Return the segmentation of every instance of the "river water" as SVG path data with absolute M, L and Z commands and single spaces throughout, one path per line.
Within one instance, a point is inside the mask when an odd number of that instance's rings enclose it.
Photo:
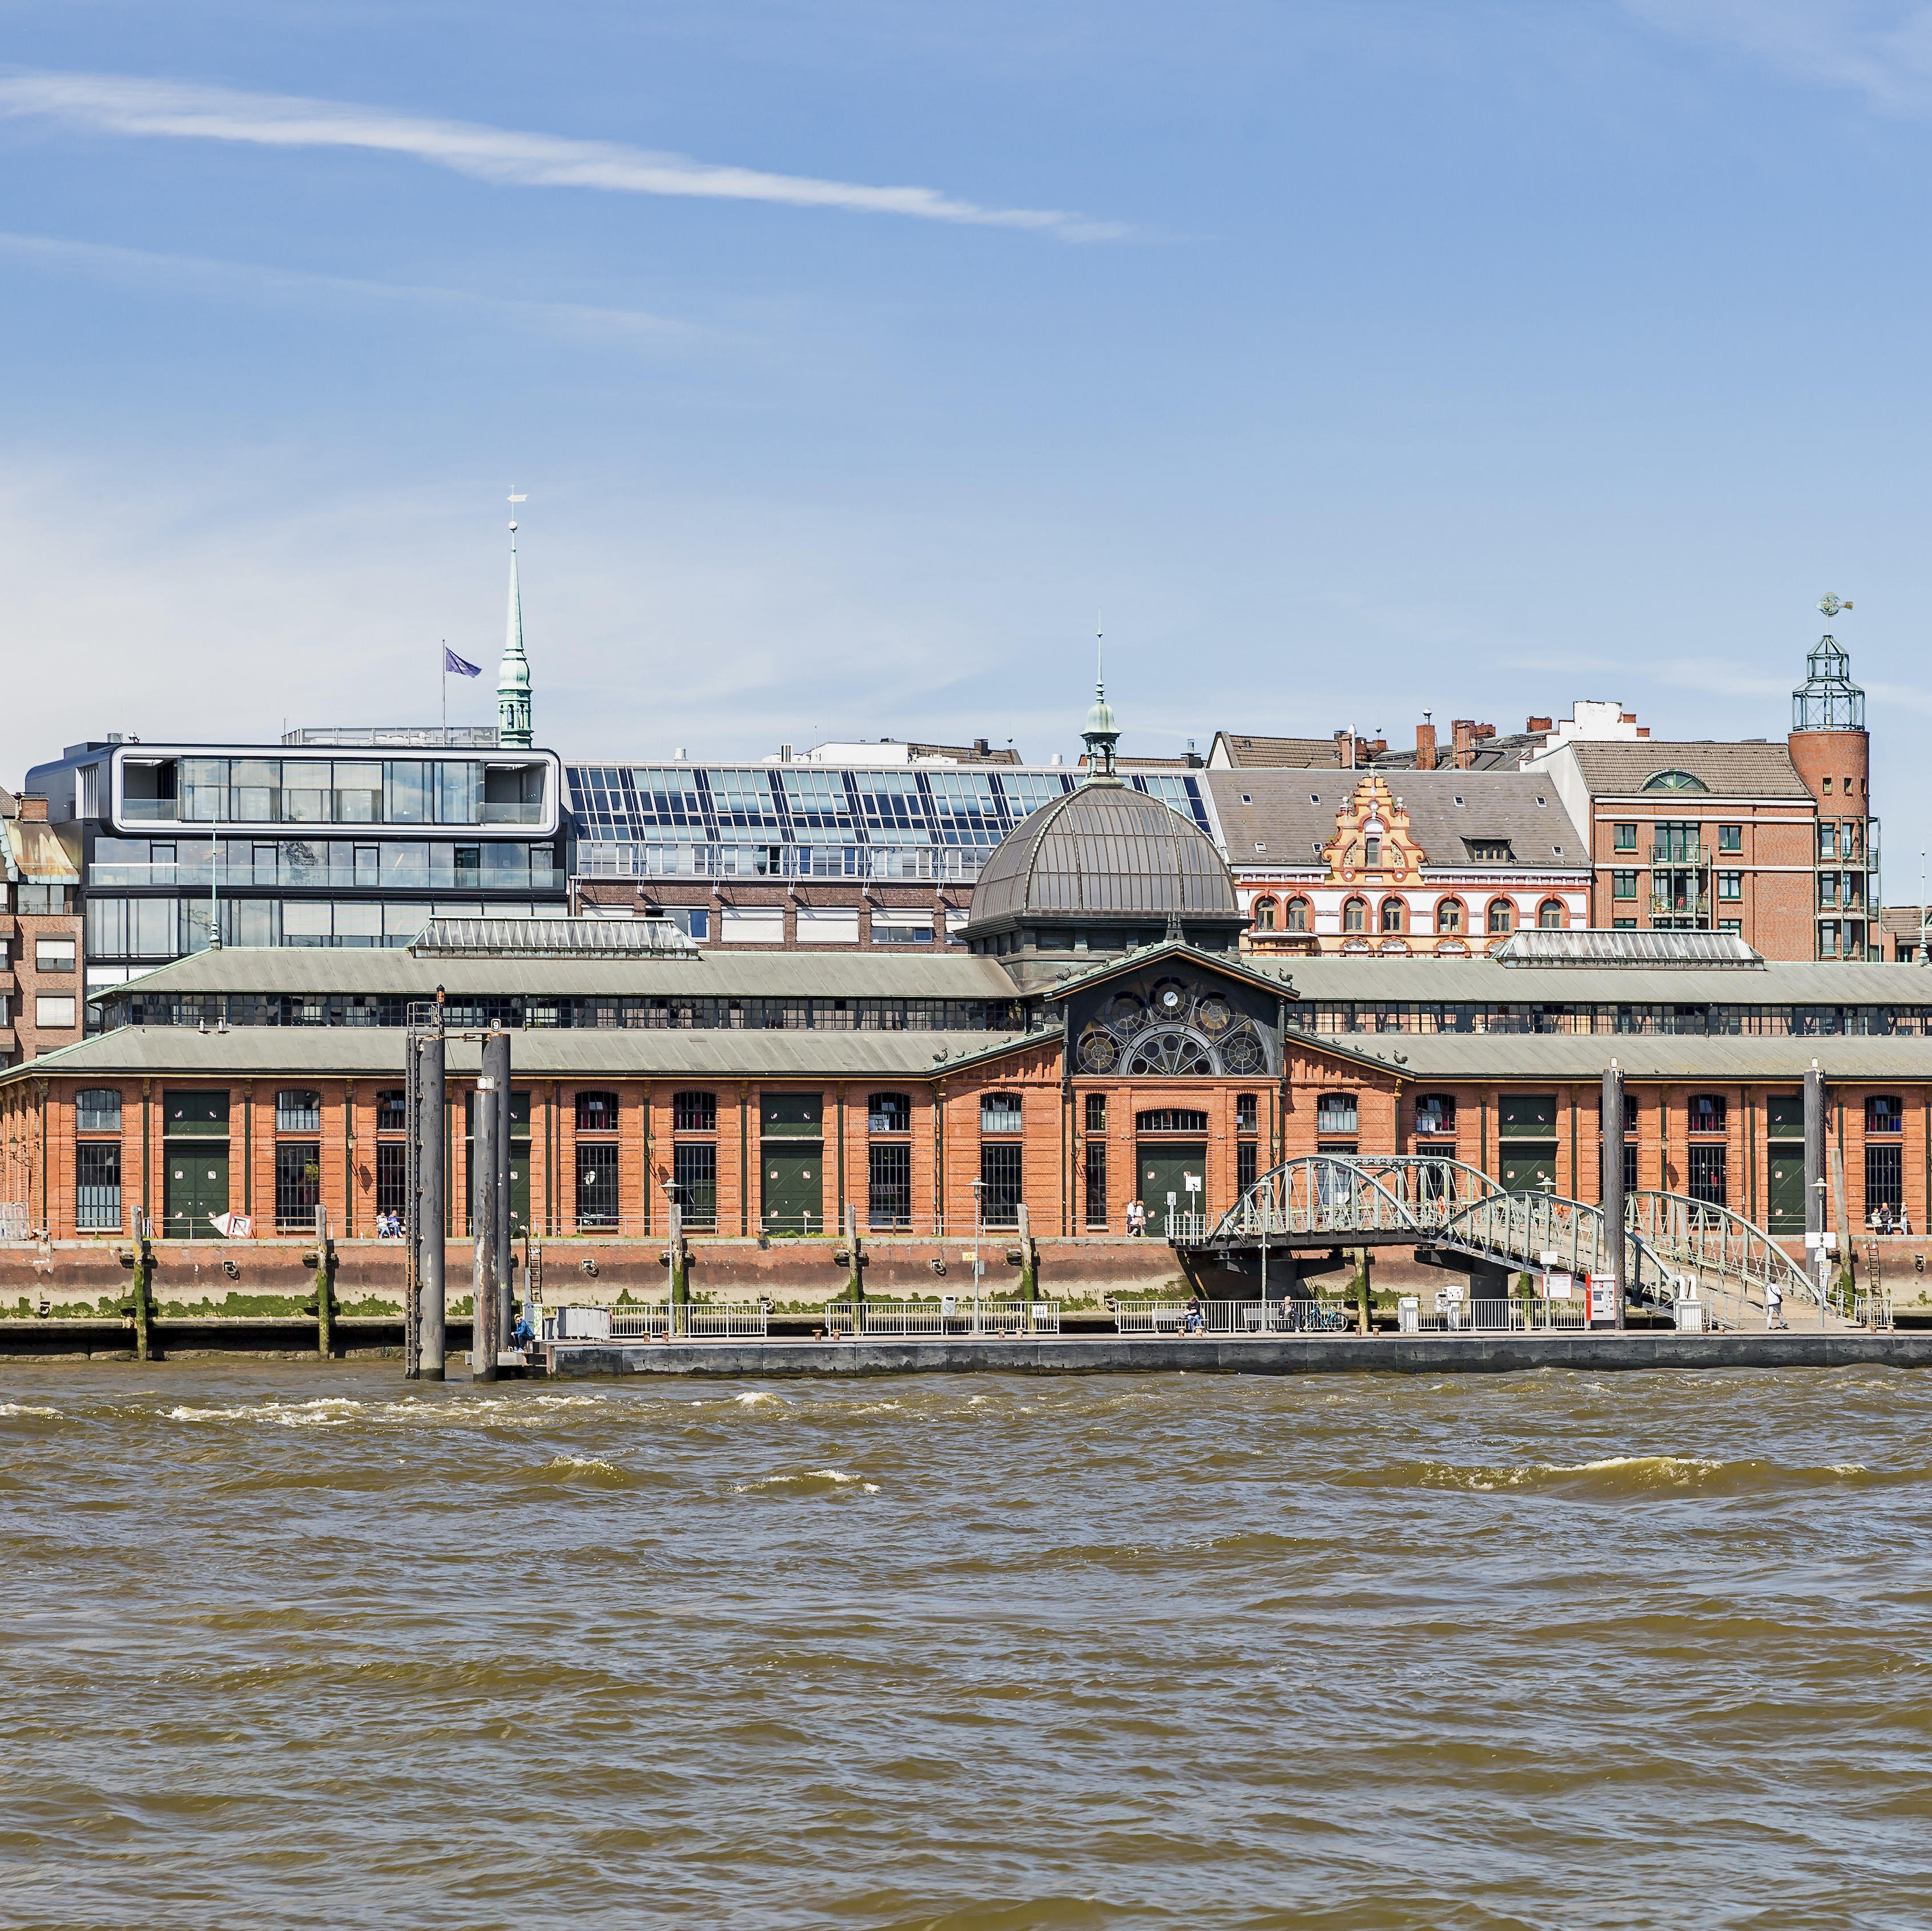
M 392 1366 L 184 1362 L 157 1367 L 0 1367 L 0 1572 L 8 1698 L 0 1758 L 0 1924 L 79 1926 L 1922 1926 L 1932 1920 L 1932 1377 L 1884 1371 L 1317 1379 L 932 1377 L 855 1382 L 409 1388 Z

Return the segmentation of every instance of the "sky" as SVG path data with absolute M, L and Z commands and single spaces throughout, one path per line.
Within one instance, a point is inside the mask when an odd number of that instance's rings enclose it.
M 1581 698 L 1619 698 L 1660 737 L 1782 736 L 1826 590 L 1853 601 L 1832 626 L 1869 694 L 1888 896 L 1914 899 L 1932 814 L 1912 747 L 1932 721 L 1926 351 L 1932 260 L 1918 243 L 1932 158 L 1932 6 L 1894 0 L 1346 0 L 898 2 L 640 0 L 536 8 L 422 1 L 0 4 L 0 338 L 8 377 L 1 485 L 0 782 L 84 737 L 272 739 L 286 725 L 435 722 L 443 641 L 487 669 L 451 691 L 452 721 L 493 721 L 514 488 L 538 738 L 571 757 L 738 758 L 832 738 L 1010 739 L 1030 760 L 1076 752 L 1100 629 L 1126 751 L 1173 755 L 1216 731 L 1413 736 L 1424 710 L 1514 728 Z

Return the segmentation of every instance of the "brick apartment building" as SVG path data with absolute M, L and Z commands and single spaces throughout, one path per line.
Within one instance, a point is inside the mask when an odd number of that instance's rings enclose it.
M 0 858 L 5 869 L 0 881 L 0 1065 L 14 1064 L 74 1043 L 82 1036 L 81 923 L 76 902 L 78 874 L 74 857 L 49 824 L 46 798 L 34 794 L 17 796 L 0 789 Z

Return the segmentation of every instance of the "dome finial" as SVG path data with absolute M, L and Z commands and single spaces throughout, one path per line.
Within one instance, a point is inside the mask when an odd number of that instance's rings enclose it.
M 1119 734 L 1113 712 L 1106 700 L 1104 683 L 1103 635 L 1096 612 L 1096 677 L 1095 701 L 1088 714 L 1082 735 L 1088 752 L 1088 773 L 1084 782 L 1118 782 L 1115 767 L 1115 746 Z

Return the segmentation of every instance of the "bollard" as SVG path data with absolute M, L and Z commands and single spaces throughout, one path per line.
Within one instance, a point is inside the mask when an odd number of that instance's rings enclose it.
M 493 1275 L 496 1284 L 497 1305 L 494 1332 L 496 1347 L 507 1348 L 513 1323 L 514 1263 L 512 1243 L 511 1193 L 512 1099 L 510 1035 L 500 1027 L 494 1030 L 484 1046 L 484 1070 L 493 1071 L 498 1081 L 497 1101 L 498 1126 L 493 1210 L 495 1251 Z
M 316 1266 L 315 1281 L 319 1356 L 324 1362 L 332 1359 L 333 1352 L 333 1279 L 336 1257 L 329 1232 L 328 1213 L 326 1207 L 319 1205 L 315 1210 Z
M 1365 1336 L 1373 1333 L 1372 1301 L 1370 1280 L 1370 1251 L 1366 1247 L 1357 1250 L 1358 1266 L 1354 1283 L 1360 1333 Z
M 862 1272 L 866 1263 L 857 1228 L 856 1203 L 848 1203 L 844 1215 L 848 1272 L 844 1299 L 855 1305 L 864 1301 Z
M 1030 1220 L 1028 1206 L 1022 1201 L 1017 1207 L 1018 1242 L 1022 1257 L 1018 1297 L 1023 1302 L 1031 1303 L 1039 1299 L 1037 1284 L 1037 1249 L 1030 1233 Z

